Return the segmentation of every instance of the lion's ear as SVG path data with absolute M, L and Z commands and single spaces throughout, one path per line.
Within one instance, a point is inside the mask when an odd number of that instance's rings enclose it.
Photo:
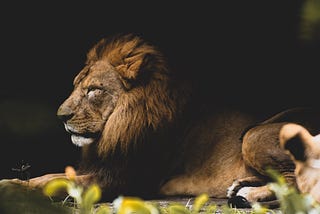
M 146 64 L 148 56 L 147 54 L 139 53 L 135 55 L 133 55 L 127 56 L 127 57 L 123 59 L 123 64 L 118 65 L 116 68 L 122 77 L 129 80 L 133 80 L 137 78 L 143 71 L 144 65 Z
M 146 70 L 148 62 L 151 57 L 149 57 L 157 52 L 150 46 L 144 43 L 138 38 L 135 38 L 128 41 L 124 42 L 112 51 L 108 56 L 110 62 L 117 70 L 121 76 L 125 79 L 130 81 L 134 80 Z
M 134 81 L 136 79 L 140 76 L 146 73 L 146 71 L 150 69 L 149 65 L 156 63 L 156 59 L 160 59 L 161 54 L 152 46 L 147 43 L 140 38 L 130 35 L 121 38 L 116 42 L 109 48 L 107 56 L 109 61 L 117 70 L 122 77 L 130 82 Z M 154 63 L 150 63 L 151 60 Z
M 283 126 L 280 131 L 280 145 L 288 154 L 292 156 L 293 159 L 299 161 L 303 162 L 307 160 L 308 156 L 308 150 L 310 151 L 312 146 L 313 136 L 303 127 L 297 124 L 291 124 L 291 123 Z

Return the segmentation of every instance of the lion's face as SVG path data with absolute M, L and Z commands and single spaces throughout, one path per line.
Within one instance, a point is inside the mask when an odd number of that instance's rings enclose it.
M 71 133 L 72 142 L 79 146 L 87 145 L 96 142 L 96 149 L 99 156 L 104 157 L 109 153 L 119 149 L 126 154 L 130 148 L 143 142 L 152 135 L 175 120 L 177 109 L 177 101 L 178 97 L 172 85 L 169 72 L 163 56 L 155 47 L 150 45 L 138 37 L 130 35 L 119 37 L 101 39 L 88 53 L 87 58 L 86 65 L 74 80 L 74 89 L 70 96 L 59 108 L 57 114 L 64 122 L 66 130 Z M 179 98 L 181 105 L 184 99 Z
M 95 62 L 93 65 L 87 66 L 79 73 L 74 82 L 74 89 L 70 96 L 63 103 L 58 110 L 58 115 L 63 121 L 66 129 L 71 135 L 72 142 L 78 146 L 83 146 L 95 142 L 100 136 L 106 122 L 113 111 L 120 95 L 124 90 L 118 73 L 112 65 L 105 60 L 104 61 L 100 60 Z

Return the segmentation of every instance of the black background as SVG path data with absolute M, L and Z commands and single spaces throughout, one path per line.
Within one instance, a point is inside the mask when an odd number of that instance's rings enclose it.
M 1 151 L 0 158 L 0 178 L 8 178 L 18 176 L 10 170 L 23 160 L 31 164 L 31 177 L 50 172 L 61 172 L 67 164 L 75 166 L 80 156 L 80 149 L 73 145 L 61 122 L 55 116 L 58 107 L 72 90 L 72 81 L 84 64 L 87 51 L 103 37 L 117 33 L 137 33 L 160 48 L 181 74 L 192 80 L 200 81 L 204 101 L 221 102 L 244 109 L 260 112 L 277 112 L 289 107 L 309 105 L 316 105 L 319 95 L 317 77 L 318 69 L 319 42 L 305 43 L 299 36 L 300 16 L 302 1 L 206 1 L 182 1 L 178 3 L 158 1 L 139 2 L 131 1 L 91 1 L 86 3 L 72 2 L 36 2 L 24 1 L 1 5 L 0 22 L 1 26 L 0 41 L 1 45 L 0 128 Z

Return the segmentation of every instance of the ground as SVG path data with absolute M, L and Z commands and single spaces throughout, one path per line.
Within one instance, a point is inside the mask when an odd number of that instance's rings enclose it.
M 252 213 L 253 209 L 247 208 L 237 209 L 237 208 L 225 210 L 227 208 L 228 204 L 228 200 L 226 199 L 220 199 L 210 198 L 200 211 L 200 213 L 207 213 L 208 209 L 207 208 L 212 205 L 217 205 L 217 209 L 216 209 L 215 213 L 223 214 L 227 213 L 242 214 L 248 214 Z M 180 204 L 184 206 L 190 210 L 192 210 L 193 204 L 195 200 L 195 197 L 171 197 L 173 198 L 169 198 L 160 200 L 149 200 L 146 202 L 150 202 L 162 208 L 166 208 L 171 205 L 176 204 Z M 113 207 L 111 203 L 103 203 L 95 205 L 97 206 L 97 207 L 103 204 L 108 206 L 112 209 L 114 208 Z M 282 212 L 278 209 L 271 209 L 273 210 L 269 213 L 279 214 Z

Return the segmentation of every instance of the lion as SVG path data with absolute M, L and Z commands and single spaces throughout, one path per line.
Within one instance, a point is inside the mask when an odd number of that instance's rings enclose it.
M 82 149 L 82 159 L 77 170 L 77 182 L 83 185 L 98 183 L 103 191 L 103 199 L 112 201 L 118 195 L 138 196 L 145 199 L 175 196 L 195 196 L 206 192 L 210 197 L 220 198 L 245 197 L 249 202 L 274 200 L 275 196 L 266 185 L 270 180 L 265 172 L 265 168 L 270 166 L 281 172 L 289 182 L 295 184 L 294 163 L 288 154 L 279 145 L 279 132 L 283 125 L 294 122 L 309 127 L 311 131 L 319 131 L 320 123 L 314 120 L 317 111 L 301 108 L 296 108 L 283 111 L 264 121 L 252 114 L 235 109 L 216 106 L 206 106 L 201 104 L 193 87 L 189 82 L 169 66 L 168 60 L 160 50 L 139 36 L 132 34 L 126 34 L 103 38 L 88 51 L 85 65 L 73 81 L 74 88 L 71 94 L 61 105 L 57 111 L 57 115 L 62 121 L 74 144 Z M 35 187 L 43 187 L 49 180 L 66 175 L 62 174 L 50 174 L 31 179 L 29 185 Z
M 309 131 L 304 127 L 300 125 L 292 123 L 289 123 L 282 127 L 280 131 L 280 146 L 290 155 L 296 166 L 295 170 L 295 174 L 297 183 L 298 190 L 302 193 L 308 193 L 313 196 L 316 201 L 320 203 L 320 133 L 315 136 L 311 135 Z

